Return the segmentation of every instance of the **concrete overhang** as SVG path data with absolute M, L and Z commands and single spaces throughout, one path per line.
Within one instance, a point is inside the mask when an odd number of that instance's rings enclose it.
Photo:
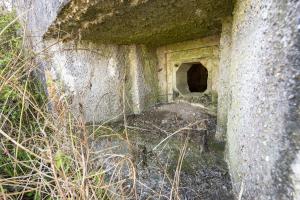
M 219 34 L 221 30 L 221 19 L 232 14 L 232 0 L 71 0 L 60 12 L 54 22 L 49 28 L 44 38 L 56 38 L 61 37 L 65 39 L 79 39 L 92 41 L 98 43 L 131 44 L 134 43 L 156 46 L 188 40 Z

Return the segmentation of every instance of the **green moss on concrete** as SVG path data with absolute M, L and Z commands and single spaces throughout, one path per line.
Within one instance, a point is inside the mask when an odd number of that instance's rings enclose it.
M 144 100 L 145 106 L 146 107 L 152 106 L 159 101 L 159 88 L 158 84 L 157 67 L 158 61 L 155 53 L 155 49 L 148 48 L 144 46 L 141 49 L 141 57 L 142 61 L 143 73 L 145 84 L 148 90 L 149 90 L 146 95 Z

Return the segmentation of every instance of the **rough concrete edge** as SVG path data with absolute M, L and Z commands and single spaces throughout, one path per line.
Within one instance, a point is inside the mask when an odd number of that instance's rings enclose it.
M 289 37 L 290 35 L 291 44 L 287 50 L 285 51 L 286 61 L 290 68 L 288 70 L 286 87 L 289 104 L 289 115 L 286 115 L 286 134 L 282 138 L 282 142 L 288 146 L 288 148 L 284 149 L 280 152 L 280 159 L 276 163 L 276 169 L 272 173 L 274 182 L 273 184 L 276 189 L 277 197 L 282 199 L 286 197 L 287 192 L 293 190 L 293 198 L 297 200 L 300 199 L 300 195 L 297 189 L 299 186 L 295 185 L 295 180 L 300 178 L 299 176 L 299 172 L 295 172 L 295 165 L 299 165 L 300 145 L 300 67 L 300 5 L 300 1 L 285 1 L 284 3 L 279 0 L 275 0 L 276 4 L 279 5 L 288 7 L 284 20 L 286 26 L 290 28 Z M 293 84 L 287 83 L 292 80 Z
M 228 54 L 231 55 L 232 53 L 231 47 L 232 39 L 232 16 L 227 16 L 229 17 L 224 18 L 222 24 L 222 31 L 220 41 L 220 54 L 219 73 L 218 90 L 221 90 L 221 85 L 224 84 L 224 81 L 228 81 L 229 82 L 228 77 L 229 76 L 223 77 L 223 70 L 225 70 L 221 68 L 225 67 L 226 63 L 223 63 L 224 61 L 229 59 L 226 55 L 222 55 L 225 53 L 222 51 L 229 51 Z M 222 113 L 220 113 L 221 99 L 224 97 L 223 102 L 225 98 L 225 104 L 229 103 L 230 88 L 228 87 L 229 83 L 228 82 L 224 89 L 227 90 L 224 92 L 223 90 L 224 96 L 222 96 L 221 92 L 218 91 L 218 106 L 217 113 L 218 117 L 217 121 L 216 140 L 222 142 L 226 141 L 227 123 L 228 105 L 226 105 L 226 108 L 223 108 L 225 113 L 222 114 L 225 115 L 221 117 Z M 230 64 L 231 62 L 231 57 L 230 55 L 230 59 L 227 64 L 231 65 Z M 226 70 L 228 75 L 229 66 L 225 69 Z M 228 80 L 222 81 L 221 77 Z M 222 46 L 225 45 L 227 46 Z

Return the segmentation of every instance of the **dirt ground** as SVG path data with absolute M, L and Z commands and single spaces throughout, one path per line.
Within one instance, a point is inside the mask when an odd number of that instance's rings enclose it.
M 110 132 L 114 137 L 104 139 L 101 137 L 93 142 L 93 146 L 98 151 L 108 148 L 107 152 L 97 157 L 97 168 L 112 169 L 116 167 L 116 163 L 120 163 L 120 158 L 112 158 L 111 155 L 123 155 L 131 159 L 133 164 L 120 167 L 114 170 L 108 170 L 107 179 L 111 182 L 122 182 L 121 187 L 114 189 L 113 193 L 125 195 L 127 199 L 188 199 L 219 200 L 233 199 L 232 188 L 230 177 L 228 173 L 227 165 L 223 158 L 224 144 L 217 143 L 214 139 L 216 124 L 216 116 L 208 114 L 206 110 L 202 108 L 183 103 L 175 103 L 157 106 L 139 115 L 134 115 L 128 116 L 126 122 L 118 122 L 111 124 L 112 129 Z M 117 177 L 116 171 L 119 172 Z M 123 133 L 119 135 L 115 133 Z M 106 155 L 110 155 L 109 159 Z

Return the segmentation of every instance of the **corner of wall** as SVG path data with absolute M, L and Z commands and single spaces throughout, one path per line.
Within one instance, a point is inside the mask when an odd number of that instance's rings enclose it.
M 226 17 L 223 21 L 222 25 L 222 29 L 220 41 L 220 60 L 219 69 L 218 92 L 218 100 L 217 123 L 217 130 L 215 138 L 219 141 L 225 141 L 226 139 L 227 122 L 228 108 L 230 104 L 230 89 L 229 85 L 230 79 L 230 72 L 231 56 L 232 30 L 232 17 Z

